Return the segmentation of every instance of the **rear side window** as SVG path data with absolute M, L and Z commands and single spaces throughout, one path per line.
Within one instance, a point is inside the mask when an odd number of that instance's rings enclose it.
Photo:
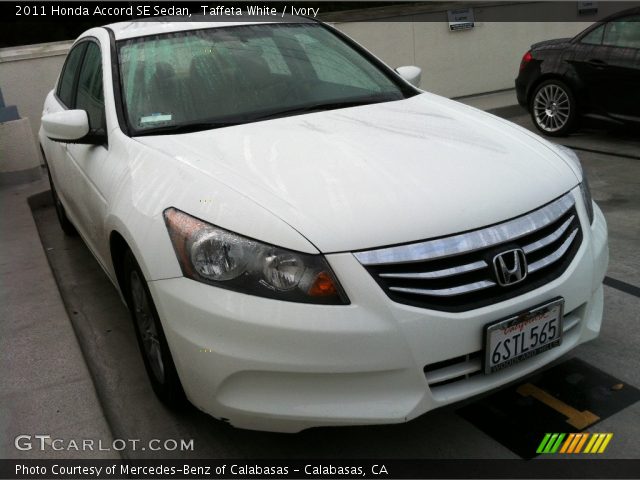
M 68 55 L 59 83 L 57 91 L 57 96 L 64 105 L 69 108 L 73 108 L 73 91 L 74 83 L 86 46 L 86 41 L 72 48 L 72 49 Z
M 603 41 L 604 45 L 628 48 L 640 48 L 640 15 L 625 18 L 624 20 L 610 22 L 607 25 Z
M 81 109 L 86 111 L 89 119 L 89 124 L 92 131 L 104 129 L 105 123 L 102 65 L 101 51 L 98 45 L 92 42 L 88 42 L 83 64 L 78 78 L 77 93 L 74 108 Z

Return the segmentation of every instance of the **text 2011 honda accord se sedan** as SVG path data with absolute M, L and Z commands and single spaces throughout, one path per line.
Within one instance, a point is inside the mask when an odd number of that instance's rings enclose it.
M 608 260 L 606 223 L 592 199 L 576 154 L 488 114 L 415 88 L 420 69 L 406 66 L 394 71 L 330 26 L 295 18 L 285 23 L 122 23 L 86 31 L 71 48 L 56 87 L 46 99 L 39 138 L 49 167 L 58 216 L 66 233 L 77 230 L 129 305 L 151 384 L 160 398 L 171 406 L 188 399 L 197 407 L 238 427 L 291 432 L 314 426 L 404 422 L 440 406 L 476 395 L 524 376 L 599 334 L 603 308 L 603 279 Z

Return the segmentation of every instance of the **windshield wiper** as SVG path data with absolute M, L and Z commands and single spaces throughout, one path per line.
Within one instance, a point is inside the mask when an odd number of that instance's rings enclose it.
M 309 105 L 300 106 L 282 110 L 258 116 L 252 118 L 252 121 L 263 120 L 288 116 L 297 114 L 331 110 L 379 103 L 396 100 L 400 98 L 390 97 L 369 97 L 364 99 L 348 100 L 332 102 L 322 102 Z
M 185 124 L 161 126 L 140 131 L 133 136 L 145 136 L 156 135 L 173 134 L 188 133 L 221 128 L 238 125 L 243 122 L 199 122 L 195 123 L 189 123 Z

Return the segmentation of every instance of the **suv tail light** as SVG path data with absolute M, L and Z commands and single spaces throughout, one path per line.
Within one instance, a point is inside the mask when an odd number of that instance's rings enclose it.
M 522 71 L 525 67 L 533 58 L 531 52 L 532 51 L 527 51 L 523 56 L 521 61 L 520 68 L 519 70 Z

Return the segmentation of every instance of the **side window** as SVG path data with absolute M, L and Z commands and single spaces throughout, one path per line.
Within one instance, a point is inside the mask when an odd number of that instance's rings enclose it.
M 580 40 L 580 43 L 586 44 L 597 45 L 602 45 L 603 36 L 605 25 L 601 25 L 596 28 L 586 35 Z
M 605 45 L 628 48 L 640 48 L 640 15 L 627 17 L 623 20 L 615 21 L 608 23 L 605 31 L 603 43 Z
M 68 55 L 64 67 L 63 72 L 60 78 L 57 90 L 58 97 L 66 107 L 73 108 L 73 97 L 72 99 L 74 82 L 86 47 L 86 42 L 83 42 L 72 49 Z
M 79 75 L 78 82 L 75 108 L 85 110 L 87 113 L 91 130 L 99 130 L 105 128 L 105 115 L 102 70 L 102 62 L 100 49 L 98 45 L 92 42 L 88 42 L 84 61 Z

